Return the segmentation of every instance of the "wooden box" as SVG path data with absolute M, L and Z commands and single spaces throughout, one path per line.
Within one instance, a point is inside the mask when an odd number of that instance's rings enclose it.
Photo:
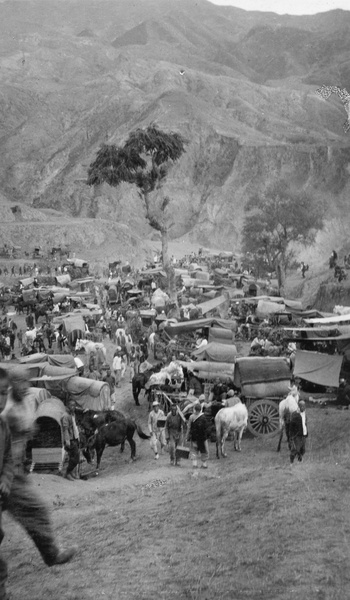
M 164 428 L 166 423 L 166 419 L 164 418 L 161 418 L 157 419 L 157 427 L 160 428 Z
M 177 459 L 182 458 L 188 459 L 190 454 L 190 450 L 188 447 L 182 446 L 177 446 L 175 453 Z

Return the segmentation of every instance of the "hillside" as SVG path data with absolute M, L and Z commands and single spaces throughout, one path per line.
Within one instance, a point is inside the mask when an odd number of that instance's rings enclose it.
M 297 17 L 249 12 L 234 8 L 215 6 L 204 0 L 137 0 L 133 2 L 105 0 L 53 0 L 48 3 L 41 0 L 8 0 L 0 4 L 0 190 L 11 203 L 23 203 L 38 209 L 51 208 L 76 218 L 113 221 L 124 224 L 143 239 L 149 232 L 137 194 L 131 187 L 90 189 L 85 183 L 87 169 L 101 143 L 121 143 L 132 129 L 154 122 L 164 128 L 181 132 L 189 141 L 186 153 L 170 174 L 165 192 L 173 198 L 174 238 L 188 234 L 194 242 L 233 249 L 239 248 L 244 205 L 251 194 L 262 191 L 275 179 L 283 176 L 299 186 L 314 191 L 328 206 L 327 231 L 336 231 L 336 222 L 342 221 L 344 240 L 347 235 L 350 155 L 349 140 L 342 127 L 346 114 L 339 99 L 322 100 L 315 95 L 315 88 L 325 83 L 350 88 L 350 12 L 338 10 L 313 16 Z M 320 235 L 315 254 L 323 260 L 328 252 Z

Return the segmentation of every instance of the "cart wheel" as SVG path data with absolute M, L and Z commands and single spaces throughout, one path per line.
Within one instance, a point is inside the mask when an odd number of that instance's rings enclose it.
M 270 400 L 259 400 L 253 403 L 252 403 L 249 409 L 248 430 L 255 436 L 273 436 L 279 431 L 279 417 L 278 404 Z

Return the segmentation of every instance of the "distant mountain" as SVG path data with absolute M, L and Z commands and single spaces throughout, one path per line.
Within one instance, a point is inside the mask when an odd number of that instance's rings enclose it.
M 350 12 L 338 10 L 311 16 L 282 16 L 213 5 L 205 0 L 64 0 L 8 0 L 0 4 L 0 191 L 12 202 L 65 211 L 73 217 L 115 220 L 144 237 L 149 231 L 135 190 L 126 185 L 116 190 L 105 187 L 93 190 L 84 185 L 87 169 L 102 142 L 121 143 L 132 129 L 154 122 L 165 129 L 180 131 L 190 141 L 185 155 L 171 172 L 166 191 L 174 200 L 174 237 L 188 234 L 202 243 L 238 248 L 246 200 L 254 193 L 263 191 L 276 178 L 283 177 L 313 191 L 328 202 L 327 220 L 348 219 L 350 163 L 350 138 L 341 128 L 346 116 L 341 101 L 333 96 L 326 102 L 314 94 L 321 84 L 339 85 L 350 90 Z M 320 253 L 326 245 L 320 242 Z

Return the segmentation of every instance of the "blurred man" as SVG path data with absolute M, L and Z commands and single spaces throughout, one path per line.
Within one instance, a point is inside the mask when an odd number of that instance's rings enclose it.
M 38 549 L 45 563 L 49 566 L 66 563 L 71 560 L 76 551 L 74 547 L 61 551 L 56 544 L 48 509 L 31 485 L 25 469 L 25 454 L 27 442 L 33 436 L 34 420 L 34 414 L 32 408 L 28 402 L 27 393 L 29 386 L 28 372 L 22 367 L 15 367 L 10 374 L 10 391 L 4 415 L 9 426 L 12 438 L 12 450 L 14 465 L 14 476 L 10 494 L 6 508 L 11 515 L 27 532 Z

